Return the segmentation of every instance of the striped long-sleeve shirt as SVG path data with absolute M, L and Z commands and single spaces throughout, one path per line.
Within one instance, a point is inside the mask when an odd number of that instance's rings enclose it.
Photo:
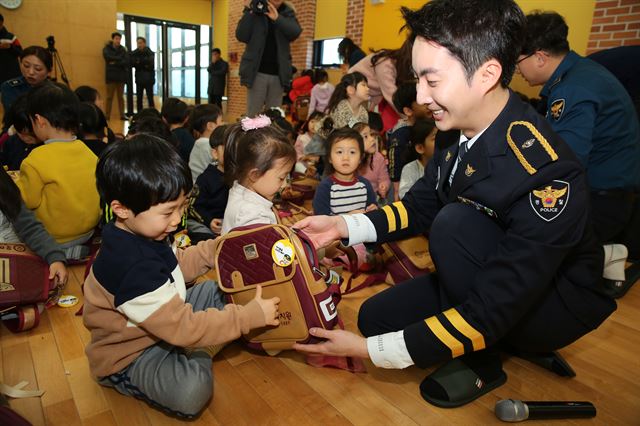
M 328 176 L 321 181 L 316 190 L 313 202 L 314 213 L 318 215 L 333 215 L 351 212 L 354 210 L 364 209 L 371 204 L 376 202 L 376 196 L 370 182 L 361 176 L 357 176 L 350 182 L 341 181 L 332 176 Z

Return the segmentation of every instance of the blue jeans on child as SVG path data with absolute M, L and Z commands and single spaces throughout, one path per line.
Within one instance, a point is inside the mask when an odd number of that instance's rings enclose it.
M 103 378 L 98 382 L 103 386 L 113 387 L 121 393 L 141 399 L 158 409 L 180 417 L 193 418 L 199 413 L 212 396 L 213 392 L 212 358 L 204 352 L 194 352 L 189 356 L 185 355 L 183 349 L 161 341 L 147 349 L 127 367 L 119 372 Z M 202 311 L 210 308 L 223 309 L 225 304 L 222 293 L 214 281 L 206 281 L 188 289 L 185 303 L 190 303 L 195 311 Z

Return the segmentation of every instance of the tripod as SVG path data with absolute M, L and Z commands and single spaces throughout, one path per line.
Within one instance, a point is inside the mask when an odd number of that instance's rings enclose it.
M 68 86 L 70 86 L 62 61 L 58 52 L 56 48 L 51 43 L 48 48 L 49 51 L 52 56 L 53 62 L 53 77 L 51 78 L 53 81 L 57 81 L 58 73 L 58 69 L 60 72 L 60 76 L 63 82 Z

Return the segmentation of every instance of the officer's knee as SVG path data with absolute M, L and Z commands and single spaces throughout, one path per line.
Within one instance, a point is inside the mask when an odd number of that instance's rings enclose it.
M 175 412 L 181 413 L 184 416 L 190 418 L 196 417 L 202 410 L 211 398 L 213 394 L 213 376 L 211 372 L 203 371 L 197 375 L 187 378 L 181 382 L 178 389 L 173 390 L 173 400 L 170 409 Z
M 478 213 L 475 210 L 461 203 L 452 203 L 446 205 L 439 211 L 432 224 L 429 234 L 429 247 L 432 256 L 436 256 L 440 250 L 447 253 L 447 248 L 453 241 L 461 236 L 464 232 L 464 228 L 468 219 L 470 214 Z
M 371 309 L 373 303 L 371 299 L 367 299 L 361 306 L 358 315 L 358 327 L 360 331 L 363 336 L 367 337 L 379 334 L 378 331 L 379 327 L 376 326 L 376 320 L 375 309 Z

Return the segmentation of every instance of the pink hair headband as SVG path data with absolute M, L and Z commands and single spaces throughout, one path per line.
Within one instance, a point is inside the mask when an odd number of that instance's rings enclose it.
M 271 121 L 269 117 L 261 114 L 253 118 L 249 117 L 244 117 L 246 118 L 241 119 L 241 126 L 243 131 L 246 131 L 258 129 L 271 125 Z

